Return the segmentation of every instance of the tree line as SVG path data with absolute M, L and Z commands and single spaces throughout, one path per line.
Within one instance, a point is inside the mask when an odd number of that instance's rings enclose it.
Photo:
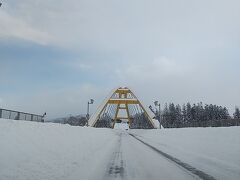
M 162 124 L 174 125 L 177 126 L 183 124 L 201 122 L 217 122 L 221 120 L 226 120 L 234 118 L 235 119 L 240 119 L 240 112 L 238 107 L 235 108 L 235 113 L 234 111 L 233 117 L 231 117 L 227 108 L 225 107 L 220 106 L 211 104 L 205 104 L 204 106 L 202 102 L 199 103 L 195 104 L 189 104 L 191 103 L 183 104 L 181 107 L 179 104 L 175 105 L 174 103 L 165 104 L 163 111 L 161 112 L 162 120 Z

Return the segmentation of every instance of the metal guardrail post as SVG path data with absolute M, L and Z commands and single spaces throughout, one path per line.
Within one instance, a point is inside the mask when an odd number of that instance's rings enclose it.
M 11 119 L 11 111 L 8 112 L 10 112 L 9 115 L 9 119 Z
M 20 112 L 17 112 L 17 116 L 16 116 L 15 120 L 20 120 Z
M 44 122 L 44 116 L 41 117 L 41 122 Z
M 0 109 L 0 118 L 2 118 L 2 109 Z

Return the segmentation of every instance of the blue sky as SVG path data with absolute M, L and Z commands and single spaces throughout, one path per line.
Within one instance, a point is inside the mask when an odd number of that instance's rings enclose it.
M 59 87 L 69 85 L 69 86 L 73 85 L 77 83 L 90 83 L 99 84 L 98 81 L 91 76 L 91 72 L 85 66 L 74 69 L 75 59 L 82 59 L 82 61 L 87 61 L 88 59 L 92 59 L 90 52 L 83 52 L 77 53 L 62 49 L 49 46 L 43 46 L 26 42 L 18 42 L 17 44 L 11 43 L 1 43 L 1 59 L 4 59 L 1 62 L 1 66 L 3 66 L 5 70 L 5 74 L 7 77 L 11 77 L 12 83 L 11 81 L 7 82 L 7 91 L 15 89 L 19 90 L 30 91 L 34 88 L 41 88 L 42 86 L 46 86 Z M 94 73 L 100 75 L 102 74 L 97 71 Z M 110 79 L 107 76 L 106 79 Z M 21 84 L 25 84 L 22 87 Z M 71 63 L 73 64 L 71 67 Z
M 85 113 L 87 100 L 93 97 L 96 101 L 91 110 L 94 111 L 111 89 L 120 86 L 127 86 L 133 89 L 144 102 L 146 106 L 156 99 L 163 103 L 170 102 L 178 103 L 195 102 L 213 103 L 228 107 L 231 113 L 235 106 L 240 106 L 240 86 L 239 82 L 240 73 L 239 69 L 240 63 L 240 14 L 239 10 L 240 2 L 236 0 L 206 0 L 200 1 L 186 0 L 182 1 L 172 0 L 131 1 L 89 0 L 74 0 L 70 2 L 65 0 L 51 1 L 9 0 L 3 2 L 0 13 L 0 106 L 13 109 L 37 113 L 48 112 L 48 118 L 60 117 L 65 115 Z

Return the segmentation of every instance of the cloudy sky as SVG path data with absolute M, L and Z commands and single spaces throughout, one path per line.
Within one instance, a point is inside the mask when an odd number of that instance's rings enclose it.
M 108 93 L 114 88 L 120 86 L 127 86 L 133 89 L 146 106 L 154 100 L 158 100 L 163 104 L 167 102 L 181 103 L 194 102 L 212 103 L 228 107 L 231 113 L 235 106 L 240 106 L 240 19 L 240 0 L 114 0 L 29 0 L 1 0 L 4 4 L 0 9 L 0 107 L 36 113 L 48 112 L 48 118 L 60 117 L 65 115 L 86 113 L 86 106 L 88 99 L 95 98 L 95 103 L 90 110 L 94 111 Z

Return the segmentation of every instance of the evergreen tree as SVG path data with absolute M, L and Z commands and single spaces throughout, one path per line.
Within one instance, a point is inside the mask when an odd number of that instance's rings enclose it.
M 204 120 L 209 121 L 210 120 L 209 111 L 209 105 L 205 104 L 204 111 Z
M 178 105 L 176 105 L 175 110 L 175 115 L 176 113 L 175 117 L 176 116 L 175 124 L 179 125 L 183 123 L 182 116 L 181 107 L 178 103 Z
M 182 109 L 182 121 L 185 122 L 187 121 L 187 109 L 185 104 L 183 104 Z
M 198 121 L 205 121 L 205 112 L 202 102 L 201 102 L 197 104 L 199 105 L 196 107 L 198 107 L 197 110 L 198 110 L 197 115 L 198 119 L 197 117 Z
M 211 124 L 215 126 L 220 126 L 222 125 L 220 121 L 218 120 L 229 119 L 230 117 L 228 111 L 229 110 L 225 107 L 219 106 L 211 104 L 209 105 L 207 104 L 206 103 L 204 107 L 202 102 L 195 104 L 193 104 L 193 107 L 188 101 L 187 105 L 183 104 L 182 108 L 178 103 L 178 105 L 174 105 L 174 103 L 166 104 L 162 114 L 163 116 L 163 123 L 171 125 L 173 125 L 173 127 L 181 127 L 181 125 L 185 123 L 198 122 L 207 122 L 211 121 L 210 125 Z M 236 112 L 234 113 L 234 117 L 236 118 L 240 118 L 239 108 L 236 108 Z
M 192 118 L 191 114 L 191 110 L 192 108 L 190 103 L 188 101 L 186 108 L 186 115 L 187 113 L 186 120 L 187 122 L 191 122 Z
M 236 119 L 240 119 L 240 111 L 238 107 L 235 108 L 234 118 Z
M 191 109 L 191 115 L 192 121 L 196 121 L 196 105 L 194 103 L 193 106 Z
M 176 111 L 174 103 L 170 103 L 169 106 L 169 122 L 170 124 L 174 124 L 176 119 Z
M 162 124 L 167 124 L 169 121 L 169 112 L 168 105 L 169 104 L 165 103 L 164 109 L 162 113 L 163 119 L 162 120 Z

